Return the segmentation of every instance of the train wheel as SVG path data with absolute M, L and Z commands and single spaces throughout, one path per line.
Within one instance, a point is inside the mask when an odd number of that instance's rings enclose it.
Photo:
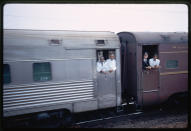
M 60 127 L 64 127 L 62 128 L 67 127 L 68 127 L 72 125 L 73 123 L 73 117 L 70 111 L 67 110 L 63 112 L 63 117 L 62 118 Z
M 178 112 L 182 110 L 183 109 L 187 109 L 187 104 L 188 106 L 187 101 L 187 94 L 185 93 L 181 93 L 179 94 L 178 94 L 171 96 L 168 100 L 164 105 L 163 107 L 169 111 L 172 112 L 177 112 L 178 110 Z

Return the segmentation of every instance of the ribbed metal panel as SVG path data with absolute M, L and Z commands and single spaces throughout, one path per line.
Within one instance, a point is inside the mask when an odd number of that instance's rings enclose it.
M 29 85 L 21 85 L 9 86 L 3 89 L 3 107 L 4 111 L 9 110 L 21 109 L 30 107 L 47 105 L 52 104 L 63 102 L 72 102 L 80 100 L 93 99 L 94 97 L 94 87 L 92 79 L 87 81 L 77 81 L 73 82 L 57 83 L 45 83 Z

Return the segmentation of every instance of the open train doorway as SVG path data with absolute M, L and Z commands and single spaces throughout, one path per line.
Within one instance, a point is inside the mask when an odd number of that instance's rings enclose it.
M 146 69 L 142 68 L 141 87 L 142 85 L 142 99 L 143 105 L 150 105 L 157 104 L 159 101 L 159 89 L 160 87 L 159 82 L 160 76 L 159 69 Z M 144 53 L 147 52 L 148 54 L 148 60 L 152 58 L 153 58 L 154 54 L 157 54 L 159 59 L 158 50 L 158 45 L 143 45 L 142 48 L 142 58 L 144 57 Z
M 117 94 L 116 89 L 116 71 L 109 72 L 107 68 L 107 63 L 106 66 L 106 70 L 103 71 L 105 72 L 101 72 L 97 70 L 97 87 L 98 105 L 99 108 L 107 108 L 112 106 L 116 106 L 116 99 L 117 101 L 116 92 Z M 97 50 L 96 52 L 97 56 L 97 62 L 99 61 L 101 57 L 104 57 L 105 61 L 106 62 L 109 58 L 109 57 L 112 53 L 115 57 L 114 59 L 116 60 L 116 51 L 111 49 L 105 49 L 101 50 Z

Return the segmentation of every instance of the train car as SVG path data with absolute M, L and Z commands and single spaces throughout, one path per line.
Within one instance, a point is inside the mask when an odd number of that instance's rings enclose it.
M 115 33 L 107 31 L 100 31 L 96 32 L 86 31 L 59 31 L 25 30 L 6 29 L 3 33 L 3 86 L 3 116 L 4 118 L 34 113 L 38 113 L 37 118 L 41 116 L 41 112 L 47 112 L 54 110 L 58 110 L 72 112 L 72 113 L 81 112 L 106 108 L 120 106 L 121 102 L 120 53 L 120 45 L 118 37 Z M 107 59 L 110 53 L 114 53 L 117 65 L 117 70 L 114 72 L 106 74 L 101 74 L 96 71 L 96 65 L 98 58 L 101 55 Z
M 5 29 L 3 33 L 3 117 L 7 120 L 9 125 L 9 120 L 13 118 L 21 118 L 27 115 L 31 116 L 35 121 L 52 117 L 67 118 L 69 113 L 74 113 L 90 111 L 109 108 L 124 109 L 130 109 L 132 106 L 137 108 L 151 105 L 155 105 L 163 103 L 173 96 L 186 95 L 188 91 L 188 38 L 187 33 L 137 32 L 120 32 L 117 34 L 107 31 L 70 31 L 40 30 Z M 106 74 L 97 72 L 96 68 L 98 59 L 102 56 L 107 60 L 110 53 L 115 54 L 116 63 L 117 67 L 116 71 Z M 160 61 L 160 69 L 144 70 L 142 68 L 143 52 L 148 52 L 150 58 L 152 58 L 154 53 L 158 54 Z
M 123 99 L 127 99 L 132 98 L 136 100 L 138 106 L 145 106 L 159 104 L 163 103 L 170 98 L 175 98 L 179 96 L 179 95 L 186 96 L 188 92 L 188 37 L 187 33 L 183 32 L 178 32 L 180 33 L 174 32 L 119 32 L 118 35 L 120 40 L 121 46 L 121 71 Z M 155 70 L 154 69 L 150 70 L 144 70 L 142 67 L 143 56 L 144 52 L 148 52 L 149 59 L 153 57 L 154 53 L 157 53 L 160 61 L 160 68 Z

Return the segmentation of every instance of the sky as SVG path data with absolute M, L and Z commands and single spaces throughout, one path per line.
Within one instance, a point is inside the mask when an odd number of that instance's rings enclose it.
M 3 11 L 3 29 L 29 29 L 52 30 L 69 30 L 92 31 L 111 31 L 117 33 L 123 31 L 138 31 L 142 32 L 146 31 L 155 32 L 188 32 L 188 9 L 187 5 L 183 4 L 5 4 Z

